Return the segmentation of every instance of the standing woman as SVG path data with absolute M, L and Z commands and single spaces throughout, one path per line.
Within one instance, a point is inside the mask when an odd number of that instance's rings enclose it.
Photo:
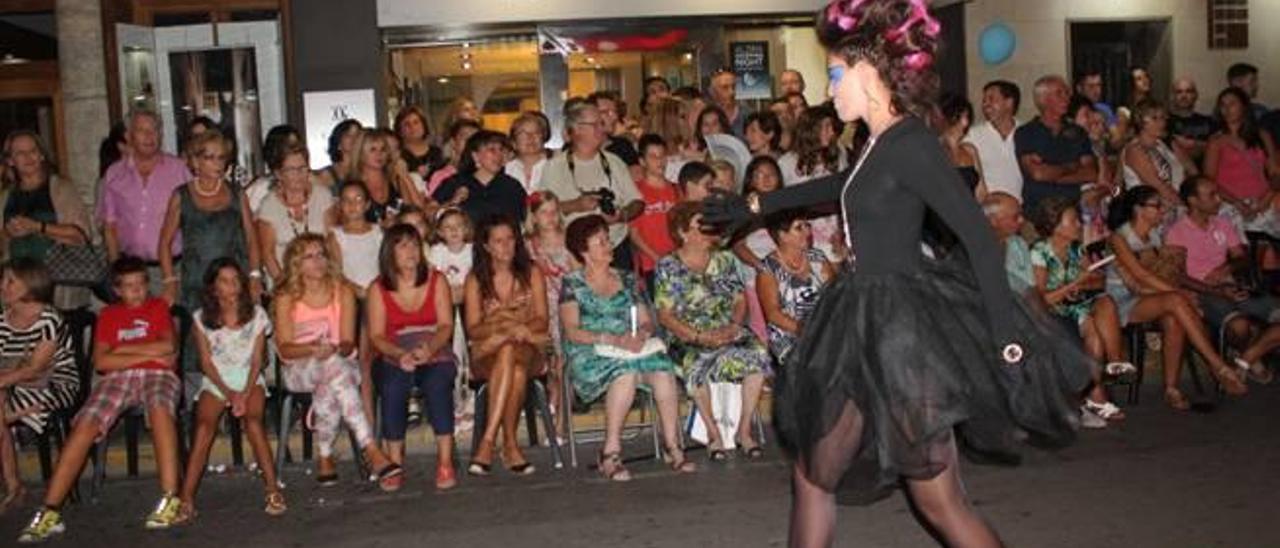
M 342 184 L 353 177 L 352 168 L 356 158 L 356 142 L 361 134 L 362 126 L 357 120 L 347 119 L 337 124 L 331 132 L 328 141 L 327 152 L 332 163 L 316 173 L 319 181 L 336 195 Z
M 278 284 L 283 282 L 284 267 L 283 263 L 284 253 L 289 243 L 298 236 L 306 233 L 325 234 L 329 226 L 330 212 L 334 202 L 333 196 L 328 189 L 312 179 L 307 168 L 309 155 L 307 149 L 299 143 L 287 144 L 280 153 L 281 157 L 275 176 L 278 184 L 274 192 L 267 195 L 258 211 L 256 224 L 261 260 L 272 282 Z
M 204 289 L 204 273 L 217 258 L 230 257 L 245 268 L 249 277 L 250 295 L 256 303 L 263 290 L 260 267 L 259 247 L 247 197 L 235 184 L 225 178 L 225 168 L 231 148 L 229 141 L 219 130 L 211 129 L 190 139 L 187 147 L 188 163 L 196 178 L 174 190 L 169 202 L 157 249 L 157 254 L 163 275 L 163 296 L 170 306 L 181 305 L 189 314 L 201 306 Z M 193 396 L 200 379 L 198 355 L 189 338 L 181 343 L 187 345 L 181 366 L 187 379 L 187 394 Z M 175 269 L 176 260 L 170 250 L 180 230 L 181 234 L 181 277 Z
M 426 117 L 420 108 L 413 106 L 401 110 L 395 120 L 394 126 L 400 142 L 400 155 L 406 163 L 406 167 L 410 173 L 417 173 L 420 178 L 425 181 L 431 172 L 443 163 L 443 155 L 441 150 L 430 142 L 430 131 Z
M 544 278 L 533 262 L 521 237 L 519 225 L 510 217 L 500 216 L 488 219 L 477 231 L 474 266 L 465 283 L 464 315 L 470 346 L 471 370 L 474 378 L 487 380 L 488 403 L 486 424 L 477 426 L 481 440 L 468 469 L 468 474 L 484 476 L 490 474 L 499 428 L 503 436 L 504 465 L 515 475 L 533 474 L 534 468 L 521 452 L 516 431 L 517 421 L 523 408 L 528 379 L 541 372 L 550 341 L 547 296 Z
M 520 182 L 528 194 L 542 188 L 542 173 L 552 153 L 545 145 L 550 139 L 550 130 L 548 122 L 543 114 L 536 112 L 527 112 L 520 115 L 512 124 L 510 132 L 510 140 L 515 150 L 515 157 L 504 166 L 505 173 Z
M 10 259 L 25 257 L 43 261 L 47 253 L 55 244 L 84 245 L 90 244 L 92 225 L 88 209 L 84 205 L 72 182 L 58 176 L 47 152 L 38 135 L 25 129 L 10 133 L 3 146 L 3 162 L 9 170 L 9 179 L 0 181 L 0 225 L 4 226 L 0 234 L 0 256 Z M 59 287 L 54 289 L 53 304 L 63 310 L 82 307 L 89 304 L 90 293 L 87 288 Z
M 943 147 L 968 189 L 980 200 L 985 197 L 987 190 L 982 174 L 982 168 L 976 147 L 964 140 L 971 126 L 973 115 L 972 105 L 962 95 L 948 94 L 942 98 L 940 106 L 942 115 L 941 140 Z
M 395 159 L 391 156 L 394 152 L 389 147 L 385 130 L 368 129 L 362 131 L 357 141 L 357 156 L 353 169 L 353 176 L 364 184 L 368 194 L 369 201 L 366 213 L 369 222 L 385 227 L 389 227 L 401 207 L 406 204 L 424 207 L 423 198 L 413 182 L 395 169 Z
M 871 138 L 852 172 L 777 191 L 751 201 L 724 193 L 706 202 L 708 219 L 736 225 L 761 214 L 839 200 L 850 243 L 858 255 L 858 270 L 844 270 L 829 286 L 804 327 L 775 385 L 775 426 L 795 457 L 790 545 L 794 547 L 830 546 L 834 541 L 837 485 L 863 502 L 887 495 L 903 481 L 927 525 L 949 546 L 1000 547 L 1000 539 L 969 503 L 959 477 L 955 435 L 990 458 L 1017 462 L 1014 432 L 1023 430 L 1032 441 L 1061 445 L 1073 440 L 1078 419 L 1076 393 L 1087 383 L 1090 361 L 1048 322 L 1038 323 L 1009 290 L 1000 251 L 985 218 L 921 117 L 930 114 L 938 77 L 933 70 L 940 27 L 923 0 L 836 0 L 817 15 L 817 32 L 828 52 L 829 90 L 842 120 L 866 122 Z M 944 263 L 922 256 L 920 245 L 926 210 L 932 210 L 959 238 L 968 254 L 949 254 Z

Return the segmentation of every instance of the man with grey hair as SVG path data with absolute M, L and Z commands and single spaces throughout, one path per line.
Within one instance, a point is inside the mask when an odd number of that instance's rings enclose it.
M 722 69 L 711 76 L 708 94 L 714 104 L 724 111 L 730 123 L 729 131 L 735 136 L 741 139 L 745 131 L 745 119 L 747 115 L 746 108 L 739 104 L 736 97 L 736 88 L 738 77 L 733 71 Z
M 625 163 L 617 156 L 603 149 L 608 135 L 598 108 L 590 102 L 579 102 L 566 109 L 565 123 L 570 146 L 547 163 L 542 180 L 542 189 L 551 192 L 559 201 L 567 222 L 591 214 L 601 214 L 608 223 L 610 242 L 614 250 L 614 267 L 631 269 L 631 257 L 627 223 L 643 212 L 644 204 Z
M 1005 246 L 1005 263 L 1008 280 L 1012 290 L 1024 294 L 1035 286 L 1029 246 L 1019 233 L 1024 223 L 1021 205 L 1016 197 L 1005 192 L 995 191 L 988 194 L 981 203 L 983 211 L 990 223 L 998 241 Z
M 1034 85 L 1034 102 L 1040 114 L 1037 118 L 1019 127 L 1014 136 L 1015 148 L 1024 181 L 1023 205 L 1032 211 L 1042 199 L 1052 196 L 1061 196 L 1075 202 L 1079 201 L 1083 185 L 1096 181 L 1098 169 L 1087 132 L 1068 119 L 1069 88 L 1063 77 L 1052 75 L 1039 78 Z
M 134 110 L 129 113 L 126 120 L 126 141 L 129 146 L 129 153 L 107 169 L 99 184 L 96 216 L 102 227 L 103 239 L 109 258 L 113 261 L 123 255 L 137 257 L 147 263 L 153 293 L 158 295 L 165 281 L 159 267 L 158 258 L 159 237 L 172 191 L 193 178 L 185 162 L 178 157 L 160 151 L 162 121 L 154 111 Z M 174 238 L 172 253 L 175 258 L 182 253 L 180 236 Z

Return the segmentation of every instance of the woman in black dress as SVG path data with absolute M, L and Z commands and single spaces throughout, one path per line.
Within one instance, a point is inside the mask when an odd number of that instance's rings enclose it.
M 987 462 L 1016 463 L 1018 439 L 1056 447 L 1073 441 L 1078 419 L 1076 396 L 1088 381 L 1089 361 L 1044 314 L 1013 295 L 1006 280 L 1000 250 L 980 210 L 926 124 L 938 78 L 933 70 L 939 25 L 928 13 L 924 0 L 836 0 L 819 13 L 816 30 L 829 53 L 830 91 L 842 120 L 866 122 L 872 135 L 851 173 L 828 177 L 750 199 L 722 194 L 706 202 L 705 220 L 732 226 L 770 212 L 839 200 L 857 265 L 836 277 L 807 321 L 776 382 L 776 426 L 783 442 L 795 457 L 790 545 L 829 546 L 833 542 L 837 486 L 855 502 L 869 502 L 889 494 L 901 481 L 929 527 L 949 546 L 1000 546 L 1000 539 L 969 504 L 958 474 L 957 447 Z M 935 260 L 921 254 L 921 232 L 927 210 L 936 214 L 958 237 L 964 251 Z

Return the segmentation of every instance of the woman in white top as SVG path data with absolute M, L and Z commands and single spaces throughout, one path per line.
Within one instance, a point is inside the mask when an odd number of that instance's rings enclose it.
M 550 130 L 548 122 L 543 114 L 535 112 L 527 112 L 520 115 L 511 126 L 510 137 L 515 149 L 515 157 L 505 165 L 504 172 L 521 183 L 527 193 L 531 193 L 541 188 L 542 173 L 551 154 L 544 146 L 550 138 Z
M 279 183 L 276 190 L 266 195 L 257 213 L 256 227 L 264 266 L 271 281 L 276 284 L 281 283 L 284 269 L 282 263 L 285 250 L 290 242 L 299 235 L 306 233 L 324 234 L 328 227 L 329 213 L 333 204 L 333 197 L 328 190 L 311 179 L 308 167 L 309 157 L 307 149 L 299 143 L 286 144 L 281 153 L 282 159 L 276 170 L 275 176 Z
M 1194 164 L 1182 154 L 1174 151 L 1164 141 L 1167 124 L 1167 113 L 1163 105 L 1153 100 L 1147 100 L 1136 105 L 1133 120 L 1136 136 L 1124 149 L 1121 158 L 1125 188 L 1131 188 L 1144 184 L 1155 188 L 1171 214 L 1180 205 L 1179 188 L 1185 177 L 1199 173 Z

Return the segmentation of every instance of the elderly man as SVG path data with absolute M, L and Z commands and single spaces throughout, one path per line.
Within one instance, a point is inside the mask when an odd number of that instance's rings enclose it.
M 982 202 L 982 208 L 990 223 L 998 241 L 1005 246 L 1005 266 L 1010 287 L 1016 292 L 1024 294 L 1035 287 L 1029 247 L 1019 233 L 1024 223 L 1021 206 L 1015 196 L 999 191 L 988 193 Z
M 803 75 L 798 70 L 792 69 L 786 69 L 779 75 L 778 96 L 783 97 L 794 93 L 799 94 L 803 94 L 806 88 L 806 84 Z
M 104 242 L 109 258 L 113 261 L 123 255 L 137 257 L 147 263 L 152 294 L 159 294 L 164 283 L 157 256 L 159 237 L 169 201 L 174 189 L 192 179 L 191 172 L 181 158 L 160 151 L 161 123 L 157 113 L 144 110 L 136 110 L 129 113 L 126 123 L 126 141 L 129 145 L 130 153 L 109 167 L 100 182 L 96 216 L 101 223 Z M 176 261 L 182 250 L 180 235 L 174 239 L 172 252 Z
M 635 147 L 625 134 L 625 127 L 621 122 L 625 115 L 622 111 L 625 106 L 617 92 L 609 91 L 598 91 L 588 96 L 588 101 L 595 105 L 600 114 L 607 137 L 606 151 L 619 157 L 627 165 L 634 182 L 643 173 L 643 169 L 640 165 L 640 157 Z
M 1098 169 L 1087 132 L 1066 118 L 1069 97 L 1067 83 L 1060 76 L 1046 76 L 1037 80 L 1034 87 L 1034 100 L 1040 115 L 1035 119 L 1019 127 L 1015 134 L 1015 147 L 1024 180 L 1023 206 L 1033 211 L 1042 199 L 1052 196 L 1061 196 L 1075 202 L 1079 202 L 1082 185 L 1096 181 Z
M 731 71 L 727 70 L 721 70 L 712 76 L 708 95 L 713 103 L 725 112 L 730 122 L 732 134 L 741 139 L 745 131 L 746 109 L 737 102 L 736 93 L 737 75 Z
M 609 224 L 610 242 L 614 250 L 614 267 L 630 270 L 633 265 L 628 237 L 628 222 L 643 212 L 644 204 L 625 163 L 617 156 L 602 149 L 608 137 L 599 110 L 589 102 L 581 102 L 566 110 L 566 130 L 572 138 L 570 148 L 549 161 L 543 175 L 543 186 L 556 196 L 568 221 L 590 214 L 601 214 Z M 607 189 L 612 195 L 612 200 L 601 193 Z
M 1168 125 L 1173 144 L 1198 162 L 1203 156 L 1208 139 L 1217 129 L 1217 125 L 1212 117 L 1196 112 L 1195 108 L 1199 98 L 1196 83 L 1188 77 L 1182 77 L 1174 81 L 1171 88 L 1171 98 L 1169 110 Z
M 1014 135 L 1019 123 L 1015 116 L 1020 106 L 1021 94 L 1019 89 L 1012 81 L 996 80 L 986 84 L 983 89 L 981 109 L 986 121 L 972 126 L 964 141 L 976 147 L 988 190 L 1006 193 L 1018 200 L 1022 200 L 1023 178 L 1015 150 Z

